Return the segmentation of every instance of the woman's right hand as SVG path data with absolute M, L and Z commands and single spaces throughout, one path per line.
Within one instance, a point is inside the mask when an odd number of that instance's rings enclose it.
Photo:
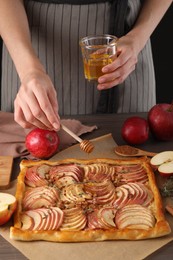
M 58 113 L 58 107 L 57 94 L 52 83 L 50 77 L 43 71 L 39 70 L 35 70 L 28 73 L 23 79 L 19 90 L 14 103 L 14 120 L 24 128 L 31 128 L 38 127 L 44 129 L 59 130 L 60 126 L 60 119 Z

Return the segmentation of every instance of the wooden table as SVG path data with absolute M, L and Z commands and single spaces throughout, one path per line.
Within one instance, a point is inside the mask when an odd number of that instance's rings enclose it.
M 119 146 L 125 144 L 121 136 L 121 128 L 124 121 L 127 118 L 134 115 L 139 116 L 144 118 L 148 117 L 146 113 L 140 113 L 136 114 L 106 114 L 100 115 L 102 114 L 83 116 L 84 115 L 72 117 L 79 120 L 84 124 L 89 125 L 97 125 L 98 129 L 82 137 L 89 139 L 95 138 L 106 134 L 111 133 L 114 139 Z M 0 236 L 0 259 L 7 260 L 11 259 L 16 259 L 20 260 L 27 259 L 21 253 L 5 240 Z M 169 142 L 158 142 L 151 135 L 149 139 L 145 144 L 138 146 L 139 148 L 154 152 L 159 152 L 167 150 L 173 150 L 173 141 Z M 145 259 L 150 260 L 158 259 L 156 260 L 169 259 L 173 259 L 173 242 L 170 243 L 163 247 L 158 250 L 151 255 Z M 18 173 L 19 165 L 19 160 L 15 160 L 14 163 L 12 179 L 15 179 Z M 66 117 L 69 118 L 71 117 Z

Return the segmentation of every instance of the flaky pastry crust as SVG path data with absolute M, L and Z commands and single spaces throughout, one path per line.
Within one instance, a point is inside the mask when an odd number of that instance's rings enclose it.
M 164 216 L 164 212 L 162 204 L 162 200 L 158 189 L 156 183 L 154 174 L 147 157 L 139 157 L 141 158 L 119 159 L 111 159 L 107 158 L 103 159 L 79 160 L 75 159 L 70 159 L 55 161 L 51 161 L 43 160 L 39 161 L 23 160 L 20 165 L 21 170 L 17 182 L 16 197 L 18 204 L 18 206 L 14 216 L 14 226 L 10 228 L 10 238 L 17 240 L 28 241 L 41 240 L 57 242 L 76 242 L 93 241 L 116 240 L 137 240 L 154 238 L 164 236 L 170 233 L 171 231 L 170 227 Z M 148 177 L 148 185 L 152 191 L 154 198 L 152 205 L 152 209 L 156 220 L 154 227 L 147 229 L 131 229 L 127 228 L 121 229 L 116 228 L 104 229 L 89 229 L 76 231 L 46 230 L 48 231 L 40 230 L 24 230 L 21 228 L 22 224 L 21 222 L 22 202 L 26 188 L 25 179 L 26 170 L 30 167 L 34 166 L 43 165 L 43 164 L 51 166 L 74 164 L 80 165 L 84 166 L 94 164 L 122 165 L 141 164 L 145 169 L 147 173 Z

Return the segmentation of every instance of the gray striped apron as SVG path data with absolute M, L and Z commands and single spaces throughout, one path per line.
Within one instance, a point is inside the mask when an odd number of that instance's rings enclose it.
M 148 111 L 155 103 L 155 81 L 153 64 L 150 41 L 149 40 L 139 56 L 135 71 L 130 74 L 124 83 L 109 90 L 98 91 L 95 83 L 87 82 L 84 77 L 82 59 L 79 43 L 80 38 L 90 34 L 96 34 L 111 33 L 119 37 L 125 33 L 132 27 L 140 9 L 140 0 L 129 1 L 126 9 L 124 23 L 117 23 L 118 15 L 121 17 L 123 10 L 118 5 L 114 7 L 117 12 L 116 16 L 112 15 L 113 6 L 111 1 L 97 1 L 97 3 L 87 3 L 81 0 L 85 4 L 77 4 L 62 3 L 51 3 L 57 0 L 46 3 L 42 3 L 45 1 L 26 1 L 26 10 L 30 26 L 32 43 L 36 53 L 51 78 L 57 92 L 60 115 L 69 115 L 103 113 L 114 113 L 141 112 Z M 2 70 L 1 111 L 13 111 L 13 106 L 14 100 L 20 86 L 20 82 L 13 63 L 4 45 L 3 47 Z M 123 0 L 118 0 L 118 4 Z

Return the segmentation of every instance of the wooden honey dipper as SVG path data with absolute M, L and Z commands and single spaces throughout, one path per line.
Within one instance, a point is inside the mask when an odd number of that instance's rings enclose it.
M 80 138 L 68 128 L 65 125 L 61 124 L 61 128 L 67 133 L 71 136 L 77 141 L 80 143 L 80 148 L 87 153 L 91 153 L 93 151 L 94 147 L 94 145 L 90 142 L 92 141 L 87 140 L 83 140 Z

